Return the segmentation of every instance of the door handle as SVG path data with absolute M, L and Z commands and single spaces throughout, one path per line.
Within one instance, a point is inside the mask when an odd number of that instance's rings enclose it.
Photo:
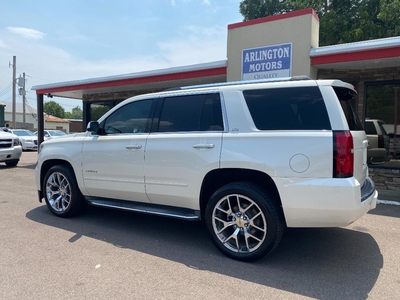
M 142 147 L 142 145 L 134 144 L 136 145 L 129 145 L 124 147 L 129 150 L 134 149 L 141 149 Z
M 209 149 L 214 148 L 214 144 L 196 144 L 192 146 L 194 147 L 192 148 L 199 149 Z

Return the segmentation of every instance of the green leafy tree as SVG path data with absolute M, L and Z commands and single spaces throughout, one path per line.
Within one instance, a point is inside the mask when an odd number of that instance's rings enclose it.
M 400 0 L 243 0 L 240 4 L 240 13 L 244 16 L 244 20 L 249 20 L 283 13 L 306 8 L 314 8 L 320 19 L 320 46 L 345 43 L 386 37 L 397 36 L 400 32 L 400 20 L 399 16 L 400 6 Z
M 70 119 L 82 119 L 83 117 L 83 112 L 81 107 L 79 106 L 77 106 L 73 108 L 71 112 L 65 112 L 65 118 Z
M 64 108 L 59 104 L 54 101 L 49 101 L 45 103 L 43 109 L 46 114 L 54 116 L 61 118 L 64 118 L 65 112 Z
M 399 13 L 400 11 L 400 0 L 395 0 L 391 1 L 381 0 L 380 2 L 381 8 L 380 12 L 378 14 L 378 19 L 382 21 L 383 23 L 387 24 L 388 28 L 387 35 L 390 36 L 398 36 L 400 33 Z
M 101 116 L 103 116 L 106 112 L 110 110 L 111 107 L 106 105 L 92 105 L 91 108 L 91 120 L 94 121 L 98 120 Z

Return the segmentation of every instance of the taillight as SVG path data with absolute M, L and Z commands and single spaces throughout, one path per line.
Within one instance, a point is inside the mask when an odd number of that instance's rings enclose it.
M 343 178 L 352 177 L 354 172 L 354 151 L 353 138 L 350 131 L 333 131 L 333 178 Z
M 378 135 L 378 148 L 385 148 L 384 141 L 384 136 L 382 135 Z

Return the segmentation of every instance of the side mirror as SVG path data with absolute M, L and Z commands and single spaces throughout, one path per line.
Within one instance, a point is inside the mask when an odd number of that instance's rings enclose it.
M 92 133 L 96 133 L 97 134 L 99 130 L 99 123 L 96 121 L 90 121 L 87 126 L 87 131 Z

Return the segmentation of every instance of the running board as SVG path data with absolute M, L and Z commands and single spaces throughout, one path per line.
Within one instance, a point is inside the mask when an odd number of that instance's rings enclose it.
M 200 220 L 200 211 L 183 208 L 169 206 L 138 202 L 129 201 L 113 199 L 92 197 L 85 197 L 85 200 L 90 204 L 94 206 L 101 207 L 110 208 L 129 211 L 150 214 L 192 221 Z

